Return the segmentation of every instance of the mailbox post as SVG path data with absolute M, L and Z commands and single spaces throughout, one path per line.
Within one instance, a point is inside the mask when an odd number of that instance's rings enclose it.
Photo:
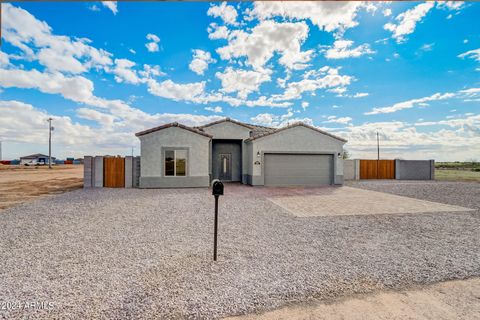
M 223 184 L 220 180 L 216 179 L 212 181 L 212 194 L 214 195 L 215 199 L 215 208 L 214 229 L 214 245 L 213 260 L 216 261 L 217 259 L 217 245 L 218 223 L 218 202 L 219 196 L 224 194 L 224 188 Z

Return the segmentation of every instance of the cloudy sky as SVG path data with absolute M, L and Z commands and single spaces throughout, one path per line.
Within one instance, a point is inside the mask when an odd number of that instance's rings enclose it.
M 380 131 L 382 156 L 386 158 L 461 160 L 480 157 L 480 3 L 444 2 L 400 2 L 380 3 L 340 2 L 172 3 L 92 2 L 59 3 L 2 3 L 2 45 L 0 53 L 0 138 L 3 142 L 3 158 L 8 159 L 48 150 L 48 117 L 54 117 L 54 155 L 60 157 L 99 154 L 130 154 L 132 146 L 138 155 L 139 145 L 134 133 L 147 128 L 175 121 L 190 125 L 198 125 L 228 116 L 241 121 L 275 127 L 298 121 L 303 121 L 348 139 L 347 149 L 353 156 L 367 158 L 376 156 L 375 132 Z

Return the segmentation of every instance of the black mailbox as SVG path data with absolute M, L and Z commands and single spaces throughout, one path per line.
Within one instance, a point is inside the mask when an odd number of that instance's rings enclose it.
M 224 186 L 222 182 L 220 180 L 216 179 L 212 181 L 212 195 L 218 196 L 219 195 L 224 195 Z

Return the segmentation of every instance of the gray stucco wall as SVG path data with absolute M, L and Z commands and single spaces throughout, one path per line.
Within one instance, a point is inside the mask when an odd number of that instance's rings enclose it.
M 125 159 L 125 188 L 132 188 L 133 186 L 133 157 L 131 156 L 126 156 Z
M 178 127 L 171 127 L 165 129 L 140 136 L 141 148 L 140 181 L 140 188 L 157 188 L 180 187 L 209 187 L 209 149 L 210 138 L 195 133 Z M 187 150 L 187 175 L 183 177 L 164 176 L 164 163 L 164 152 L 168 149 L 182 149 Z
M 103 187 L 103 173 L 104 157 L 102 156 L 95 156 L 94 159 L 93 168 L 94 168 L 93 172 L 94 176 L 93 185 L 95 187 Z
M 405 160 L 395 159 L 395 178 L 399 180 L 434 180 L 434 171 L 435 169 L 434 160 Z
M 247 181 L 253 185 L 264 185 L 264 174 L 263 166 L 265 153 L 276 153 L 280 152 L 289 153 L 322 154 L 329 154 L 333 155 L 334 169 L 334 184 L 343 184 L 343 159 L 338 157 L 338 153 L 343 152 L 343 148 L 344 142 L 302 126 L 297 126 L 271 135 L 248 142 L 247 150 L 248 154 L 248 173 Z M 260 164 L 254 164 L 257 160 Z M 261 153 L 259 158 L 257 152 Z
M 226 121 L 214 125 L 208 126 L 203 128 L 203 131 L 213 136 L 212 139 L 246 139 L 250 137 L 250 133 L 251 129 L 228 121 Z
M 250 136 L 251 129 L 244 126 L 240 125 L 227 121 L 213 125 L 209 126 L 203 128 L 203 131 L 213 136 L 213 139 L 240 139 L 244 140 L 249 138 Z M 242 175 L 241 177 L 242 183 L 247 183 L 248 157 L 247 150 L 247 146 L 244 142 L 242 145 Z M 212 166 L 209 167 L 212 168 Z
M 231 153 L 232 175 L 232 181 L 242 181 L 242 146 L 243 142 L 239 140 L 222 140 L 218 141 L 212 140 L 212 175 L 213 179 L 219 178 L 219 173 L 221 168 L 220 154 L 225 153 Z

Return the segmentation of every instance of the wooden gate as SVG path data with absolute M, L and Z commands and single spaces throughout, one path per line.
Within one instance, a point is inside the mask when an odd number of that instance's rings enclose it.
M 117 188 L 125 188 L 125 158 L 119 157 L 104 157 L 104 187 Z
M 360 179 L 395 179 L 395 160 L 360 160 Z

